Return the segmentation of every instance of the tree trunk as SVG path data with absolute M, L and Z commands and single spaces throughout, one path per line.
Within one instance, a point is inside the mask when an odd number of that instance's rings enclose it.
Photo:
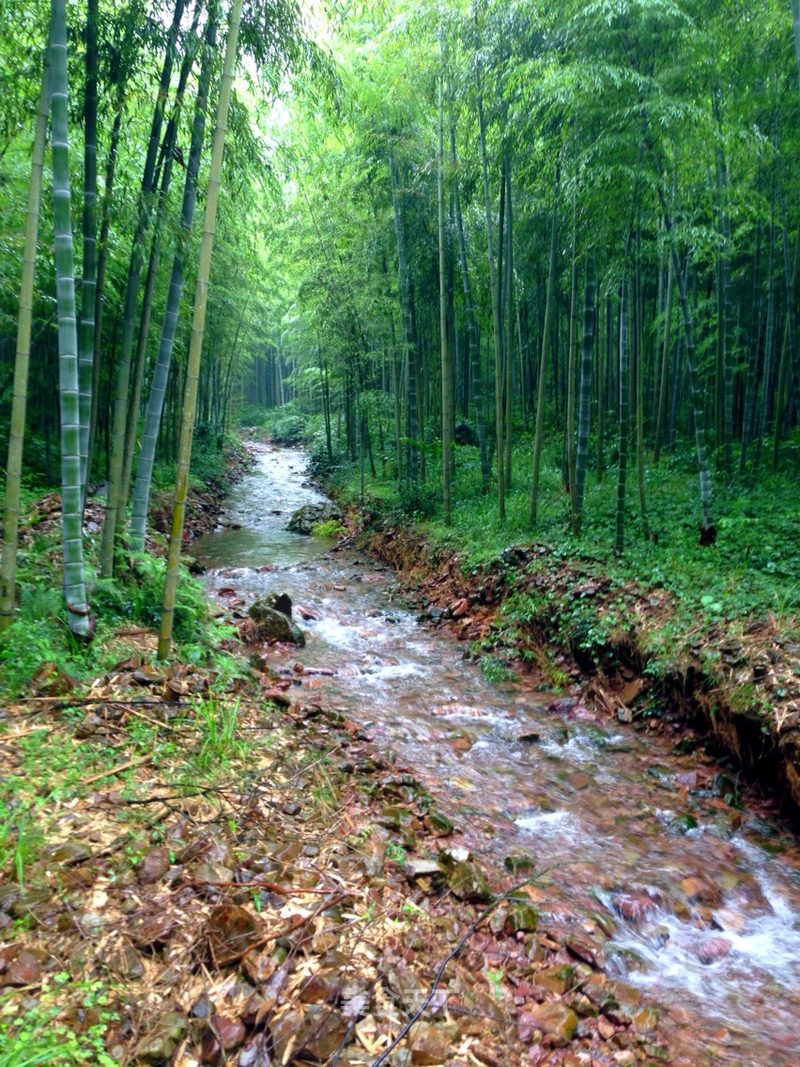
M 492 306 L 495 364 L 495 444 L 497 456 L 497 473 L 498 515 L 501 522 L 505 522 L 505 493 L 503 437 L 503 372 L 502 327 L 500 300 L 500 282 L 494 256 L 486 138 L 486 126 L 483 103 L 479 30 L 479 1 L 474 0 L 473 10 L 475 25 L 475 68 L 481 156 L 481 166 L 489 278 Z
M 630 394 L 626 329 L 626 309 L 625 304 L 626 284 L 624 279 L 620 291 L 619 336 L 619 416 L 618 461 L 615 542 L 615 552 L 620 556 L 624 550 L 625 505 L 629 432 L 629 400 Z
M 535 525 L 537 519 L 541 453 L 543 440 L 546 375 L 552 322 L 557 297 L 555 291 L 557 267 L 557 216 L 560 179 L 560 172 L 557 165 L 555 177 L 549 265 L 544 319 L 541 342 L 541 355 L 538 374 L 536 413 L 534 435 L 532 475 L 529 517 L 530 525 Z
M 176 0 L 151 127 L 137 210 L 137 222 L 133 240 L 125 293 L 120 361 L 116 371 L 111 432 L 111 452 L 107 506 L 101 544 L 101 573 L 103 577 L 111 577 L 113 573 L 113 557 L 115 540 L 121 517 L 122 481 L 131 366 L 140 276 L 143 261 L 144 243 L 150 220 L 157 158 L 166 99 L 169 88 L 178 32 L 186 0 Z
M 585 479 L 588 462 L 588 447 L 590 420 L 592 370 L 592 352 L 594 337 L 594 287 L 591 276 L 591 264 L 587 261 L 584 300 L 583 337 L 578 408 L 578 430 L 574 485 L 573 528 L 575 535 L 579 536 L 581 532 Z
M 667 409 L 667 398 L 671 313 L 674 273 L 674 266 L 670 255 L 667 270 L 667 282 L 664 309 L 663 342 L 657 408 L 653 463 L 658 464 L 664 434 Z
M 440 355 L 441 359 L 441 414 L 443 518 L 446 525 L 451 525 L 452 426 L 453 410 L 452 357 L 449 344 L 447 314 L 447 258 L 445 212 L 444 153 L 444 76 L 445 60 L 443 31 L 440 27 L 440 66 L 438 92 L 438 172 L 437 176 L 438 210 L 439 292 Z
M 233 0 L 218 104 L 216 126 L 214 134 L 203 231 L 201 242 L 187 370 L 177 471 L 175 502 L 172 521 L 162 615 L 157 654 L 162 659 L 168 655 L 171 646 L 181 548 L 182 544 L 197 395 L 197 389 L 203 342 L 211 261 L 214 239 L 227 120 L 238 42 L 242 0 Z
M 178 128 L 186 86 L 197 53 L 195 33 L 201 9 L 198 3 L 192 30 L 192 37 L 182 61 L 175 101 L 162 144 L 162 172 L 149 255 L 135 356 L 132 363 L 133 377 L 127 412 L 124 453 L 119 501 L 118 526 L 123 522 L 127 509 L 141 404 L 141 396 L 147 359 L 147 352 L 162 234 L 171 183 Z M 213 16 L 207 25 L 214 25 Z
M 505 247 L 505 317 L 506 331 L 504 349 L 504 416 L 503 420 L 504 432 L 504 489 L 507 494 L 510 490 L 512 481 L 513 365 L 514 291 L 513 220 L 511 170 L 511 161 L 506 159 L 506 224 Z
M 0 572 L 0 632 L 10 625 L 14 618 L 16 595 L 16 572 L 22 467 L 31 343 L 36 254 L 37 248 L 43 171 L 49 106 L 50 54 L 48 49 L 45 53 L 41 92 L 38 103 L 28 191 L 25 235 L 17 326 L 17 333 L 7 465 L 6 469 L 2 556 L 2 568 Z
M 405 236 L 399 198 L 399 185 L 396 165 L 390 149 L 388 155 L 398 258 L 398 265 L 400 296 L 403 315 L 405 348 L 407 413 L 409 444 L 407 461 L 405 465 L 409 480 L 413 482 L 417 480 L 419 468 L 419 454 L 418 449 L 419 427 L 415 342 L 409 271 L 406 255 Z
M 94 351 L 95 303 L 97 271 L 96 218 L 97 190 L 97 47 L 98 0 L 87 0 L 86 37 L 86 71 L 84 113 L 83 259 L 81 287 L 81 310 L 79 334 L 79 354 L 81 481 L 84 503 L 88 471 L 88 452 L 91 416 Z
M 197 191 L 197 181 L 204 139 L 209 87 L 216 44 L 218 7 L 216 3 L 211 10 L 206 28 L 204 46 L 184 189 L 181 216 L 181 228 L 174 256 L 157 357 L 151 383 L 134 489 L 131 525 L 132 548 L 140 551 L 144 548 L 148 507 L 157 442 L 174 347 L 180 306 L 184 284 L 184 268 L 191 238 Z
M 459 245 L 459 253 L 467 323 L 467 332 L 471 371 L 471 383 L 480 455 L 482 491 L 487 493 L 489 484 L 490 468 L 488 460 L 487 437 L 484 404 L 480 341 L 472 295 L 472 289 L 469 274 L 467 250 L 458 179 L 454 176 L 456 223 Z M 454 174 L 456 168 L 455 132 L 451 127 L 451 152 Z
M 51 0 L 51 120 L 56 284 L 58 319 L 60 413 L 61 417 L 61 472 L 63 581 L 69 629 L 79 638 L 90 639 L 93 628 L 86 593 L 83 564 L 79 377 L 69 159 L 66 0 Z
M 711 502 L 712 496 L 710 475 L 705 447 L 703 427 L 703 415 L 700 394 L 696 379 L 696 352 L 694 335 L 684 276 L 680 269 L 680 265 L 672 220 L 663 189 L 659 183 L 658 194 L 671 251 L 675 277 L 678 282 L 679 295 L 686 345 L 686 363 L 690 395 L 694 417 L 694 427 L 699 476 L 699 484 L 702 519 L 701 532 L 701 544 L 712 544 L 716 537 L 716 532 L 711 515 Z

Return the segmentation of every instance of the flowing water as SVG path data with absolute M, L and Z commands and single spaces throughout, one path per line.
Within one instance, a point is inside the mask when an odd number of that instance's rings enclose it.
M 293 509 L 325 498 L 305 480 L 305 457 L 298 451 L 257 446 L 257 468 L 233 489 L 225 527 L 194 542 L 193 553 L 207 569 L 211 590 L 249 602 L 260 594 L 285 591 L 313 617 L 302 623 L 308 640 L 304 650 L 275 649 L 270 658 L 275 669 L 289 673 L 308 699 L 323 699 L 360 723 L 383 750 L 390 750 L 423 782 L 464 833 L 473 852 L 490 867 L 511 853 L 529 852 L 550 871 L 546 905 L 548 925 L 574 928 L 589 919 L 614 932 L 605 946 L 607 972 L 643 989 L 661 1013 L 664 1030 L 680 1063 L 758 1067 L 800 1065 L 800 848 L 786 827 L 751 810 L 736 811 L 721 798 L 730 788 L 701 750 L 679 755 L 674 738 L 641 733 L 598 716 L 578 702 L 510 684 L 488 684 L 453 637 L 424 628 L 404 603 L 396 575 L 359 554 L 284 530 Z M 292 669 L 298 659 L 308 669 L 301 675 Z

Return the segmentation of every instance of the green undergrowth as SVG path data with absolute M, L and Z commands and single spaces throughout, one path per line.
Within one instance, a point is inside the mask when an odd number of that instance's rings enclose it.
M 764 471 L 758 482 L 726 484 L 716 477 L 713 513 L 719 536 L 714 546 L 700 546 L 697 477 L 691 451 L 667 457 L 647 471 L 646 492 L 651 540 L 644 540 L 633 471 L 628 483 L 625 551 L 618 557 L 613 550 L 616 498 L 616 471 L 608 470 L 600 481 L 592 470 L 587 477 L 582 534 L 575 538 L 569 526 L 568 503 L 556 454 L 544 454 L 538 521 L 534 529 L 529 523 L 530 445 L 526 440 L 515 450 L 512 488 L 507 497 L 505 525 L 498 520 L 495 487 L 482 494 L 477 448 L 456 448 L 456 474 L 452 494 L 452 527 L 443 525 L 438 484 L 398 488 L 394 481 L 366 478 L 365 506 L 400 522 L 413 522 L 435 552 L 455 552 L 467 577 L 502 559 L 504 550 L 513 545 L 539 543 L 546 549 L 530 565 L 531 572 L 549 570 L 551 580 L 507 598 L 499 621 L 498 640 L 513 643 L 518 632 L 542 620 L 563 642 L 592 658 L 625 639 L 641 607 L 642 593 L 653 592 L 655 625 L 643 635 L 648 655 L 665 670 L 682 659 L 687 643 L 708 632 L 737 634 L 749 623 L 773 617 L 786 632 L 794 631 L 800 603 L 800 555 L 797 551 L 797 489 L 785 475 Z M 348 468 L 333 483 L 343 499 L 357 504 L 360 499 L 360 473 Z M 669 612 L 660 611 L 664 600 L 669 600 Z
M 113 666 L 113 651 L 107 655 L 107 643 L 117 628 L 128 625 L 158 628 L 165 576 L 165 561 L 145 553 L 128 553 L 119 556 L 114 580 L 98 578 L 96 562 L 97 542 L 90 542 L 87 558 L 87 589 L 98 631 L 89 645 L 77 641 L 68 629 L 61 590 L 52 583 L 60 568 L 60 551 L 55 534 L 43 535 L 21 548 L 18 557 L 19 612 L 12 626 L 0 636 L 0 699 L 10 699 L 24 690 L 44 663 L 51 663 L 73 679 L 82 681 Z M 212 618 L 203 584 L 181 567 L 174 627 L 177 656 L 185 662 L 205 663 L 216 655 L 216 645 L 230 634 L 229 628 Z
M 119 1016 L 109 1008 L 110 998 L 106 985 L 99 981 L 74 981 L 67 972 L 58 972 L 40 996 L 30 999 L 29 1004 L 20 1012 L 18 998 L 8 995 L 0 998 L 0 1067 L 41 1067 L 47 1065 L 97 1064 L 103 1067 L 115 1067 L 117 1062 L 105 1050 L 105 1034 L 109 1024 Z M 65 1003 L 71 1003 L 73 1014 L 87 1020 L 81 1032 L 64 1022 Z

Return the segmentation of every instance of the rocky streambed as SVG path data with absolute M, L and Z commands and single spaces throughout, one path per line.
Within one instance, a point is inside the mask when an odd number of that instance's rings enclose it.
M 556 952 L 553 965 L 565 967 L 560 994 L 524 978 L 501 957 L 486 967 L 486 982 L 516 1020 L 519 1038 L 530 1047 L 530 1063 L 624 1063 L 668 1061 L 678 1064 L 728 1063 L 748 1067 L 796 1064 L 800 1045 L 800 854 L 796 838 L 767 805 L 737 795 L 725 771 L 676 723 L 657 733 L 621 725 L 578 679 L 563 692 L 537 691 L 524 683 L 488 684 L 452 636 L 422 627 L 393 571 L 369 558 L 284 529 L 290 514 L 302 505 L 325 500 L 305 479 L 302 453 L 263 448 L 255 470 L 235 488 L 228 518 L 235 525 L 196 541 L 193 552 L 208 569 L 208 585 L 227 608 L 244 619 L 254 599 L 280 593 L 288 595 L 304 633 L 305 647 L 260 642 L 252 654 L 289 702 L 315 702 L 354 720 L 386 759 L 411 770 L 455 828 L 460 842 L 488 878 L 533 864 L 540 876 L 528 899 L 537 911 L 542 949 Z M 608 1060 L 586 1053 L 586 1037 L 612 1038 L 619 1023 L 612 1005 L 591 994 L 611 982 L 628 998 L 626 1034 Z M 429 841 L 419 855 L 412 832 L 403 846 L 410 862 L 440 864 Z M 550 1061 L 553 1046 L 575 1047 Z M 559 1029 L 555 1040 L 540 1044 L 541 1036 Z

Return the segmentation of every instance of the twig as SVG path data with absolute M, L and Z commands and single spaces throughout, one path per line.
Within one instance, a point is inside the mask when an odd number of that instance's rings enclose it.
M 131 768 L 142 766 L 152 761 L 152 755 L 147 756 L 139 759 L 130 760 L 124 763 L 83 780 L 82 785 L 86 786 L 107 777 L 111 777 Z
M 331 893 L 330 888 L 284 887 L 268 881 L 257 879 L 243 882 L 227 881 L 215 881 L 191 879 L 182 884 L 195 887 L 232 888 L 241 889 L 256 888 L 265 889 L 278 895 L 287 896 L 307 894 L 324 895 Z M 347 899 L 350 893 L 338 894 L 342 899 Z

